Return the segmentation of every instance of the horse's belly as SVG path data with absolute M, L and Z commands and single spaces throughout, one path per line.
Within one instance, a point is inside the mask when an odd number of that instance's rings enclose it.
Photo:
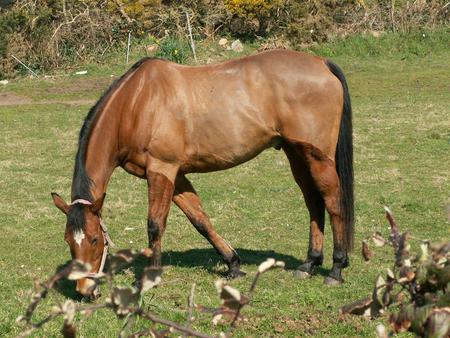
M 246 138 L 240 141 L 232 142 L 220 138 L 217 142 L 202 144 L 197 143 L 190 146 L 187 153 L 188 155 L 180 170 L 185 173 L 192 172 L 206 172 L 227 169 L 238 165 L 248 161 L 256 156 L 264 150 L 271 147 L 277 146 L 282 140 L 277 136 L 273 135 L 269 137 L 257 137 L 248 139 Z

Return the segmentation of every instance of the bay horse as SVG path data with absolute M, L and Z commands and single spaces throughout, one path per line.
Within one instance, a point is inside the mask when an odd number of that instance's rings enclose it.
M 349 92 L 345 78 L 339 67 L 330 60 L 304 53 L 284 50 L 274 50 L 217 64 L 191 67 L 155 58 L 145 58 L 139 61 L 109 88 L 89 112 L 80 131 L 71 191 L 72 203 L 68 204 L 56 193 L 52 193 L 54 204 L 67 215 L 65 238 L 70 247 L 72 258 L 89 263 L 93 274 L 102 270 L 109 239 L 101 220 L 101 212 L 108 182 L 115 168 L 120 166 L 129 173 L 148 181 L 148 229 L 149 247 L 154 251 L 148 265 L 156 267 L 161 266 L 161 242 L 166 226 L 166 221 L 172 201 L 180 208 L 201 235 L 207 239 L 221 256 L 228 267 L 230 278 L 243 275 L 238 254 L 215 230 L 203 208 L 199 196 L 185 174 L 208 172 L 230 168 L 248 161 L 267 148 L 283 149 L 287 156 L 295 180 L 302 192 L 310 215 L 310 232 L 307 258 L 293 274 L 300 278 L 309 277 L 323 261 L 323 250 L 325 207 L 330 215 L 334 239 L 333 266 L 324 282 L 337 285 L 343 281 L 341 270 L 348 265 L 348 252 L 352 249 L 354 224 L 352 117 Z M 86 278 L 77 281 L 77 292 L 91 297 L 96 288 L 94 279 Z

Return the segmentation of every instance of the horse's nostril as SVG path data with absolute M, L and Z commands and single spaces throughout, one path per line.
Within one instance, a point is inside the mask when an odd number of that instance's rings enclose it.
M 98 299 L 101 295 L 101 292 L 99 287 L 97 285 L 94 290 L 92 292 L 92 296 L 94 299 Z

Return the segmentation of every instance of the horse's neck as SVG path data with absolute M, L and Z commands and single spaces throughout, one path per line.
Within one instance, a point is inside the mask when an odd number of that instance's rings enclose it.
M 91 179 L 90 192 L 93 202 L 105 193 L 110 178 L 117 165 L 117 141 L 117 124 L 116 126 L 117 120 L 107 112 L 102 112 L 91 132 L 87 146 L 84 166 L 87 176 Z M 105 116 L 107 114 L 110 116 Z

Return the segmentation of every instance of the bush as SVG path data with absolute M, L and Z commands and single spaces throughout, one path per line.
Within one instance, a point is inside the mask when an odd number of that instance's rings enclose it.
M 372 235 L 373 242 L 377 247 L 388 246 L 393 247 L 394 261 L 392 269 L 387 269 L 386 277 L 378 276 L 371 296 L 344 306 L 340 311 L 344 314 L 350 314 L 363 315 L 374 318 L 388 311 L 390 312 L 389 323 L 393 333 L 408 331 L 412 332 L 422 337 L 431 337 L 440 338 L 448 337 L 450 333 L 450 242 L 432 244 L 425 240 L 420 241 L 420 252 L 416 255 L 410 253 L 410 239 L 417 239 L 407 232 L 400 234 L 399 229 L 390 210 L 385 206 L 386 213 L 391 229 L 390 237 L 386 240 L 379 232 Z M 363 240 L 362 252 L 364 258 L 367 262 L 372 258 L 373 254 L 368 245 L 368 240 Z M 378 337 L 383 338 L 392 336 L 381 323 L 377 328 Z
M 155 53 L 155 57 L 163 58 L 180 64 L 186 63 L 189 53 L 189 48 L 187 44 L 181 40 L 177 38 L 173 37 L 168 37 L 163 39 L 159 46 L 157 52 Z
M 270 27 L 274 25 L 277 11 L 285 5 L 285 0 L 277 0 L 273 1 L 265 0 L 224 0 L 225 7 L 232 16 L 230 28 L 233 33 L 237 35 L 266 35 Z
M 125 40 L 126 32 L 121 28 L 121 24 L 115 16 L 110 16 L 102 5 L 98 5 L 96 1 L 87 1 L 76 0 L 65 2 L 65 8 L 60 7 L 60 2 L 35 2 L 18 1 L 7 11 L 2 13 L 0 17 L 0 78 L 15 76 L 22 69 L 12 60 L 10 55 L 13 54 L 21 59 L 33 69 L 42 70 L 61 67 L 70 64 L 81 62 L 89 62 L 101 60 L 106 51 L 121 41 Z
M 388 31 L 408 32 L 421 29 L 431 29 L 449 24 L 450 10 L 446 0 L 389 1 L 385 0 L 308 0 L 304 1 L 290 0 L 201 0 L 197 1 L 179 0 L 121 0 L 107 1 L 85 0 L 61 1 L 36 1 L 18 0 L 8 7 L 0 9 L 0 77 L 13 77 L 21 69 L 9 54 L 14 54 L 36 70 L 45 70 L 80 63 L 104 61 L 106 55 L 119 48 L 124 48 L 128 32 L 138 40 L 150 35 L 160 39 L 170 36 L 180 40 L 186 40 L 187 31 L 186 12 L 190 18 L 194 39 L 213 38 L 216 34 L 237 36 L 253 39 L 263 36 L 270 38 L 276 37 L 288 41 L 295 48 L 329 40 L 333 37 L 372 31 Z M 183 63 L 184 56 L 173 55 L 162 47 L 161 56 Z M 172 48 L 173 42 L 167 41 L 168 48 L 182 52 L 185 48 Z

